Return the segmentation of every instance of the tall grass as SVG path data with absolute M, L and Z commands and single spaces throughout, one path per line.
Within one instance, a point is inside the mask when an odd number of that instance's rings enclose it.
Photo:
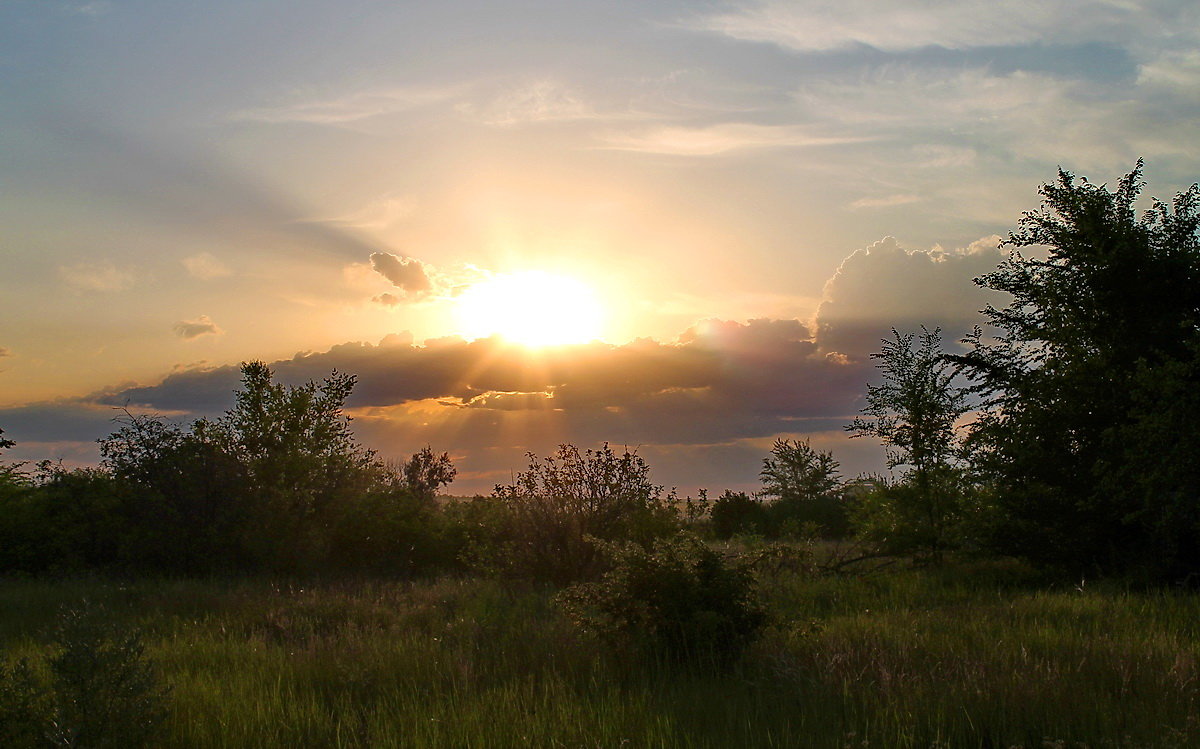
M 1033 587 L 1024 571 L 1010 566 L 978 565 L 943 571 L 900 570 L 863 578 L 812 577 L 787 571 L 764 580 L 763 592 L 778 615 L 778 623 L 732 671 L 706 672 L 632 658 L 576 633 L 550 603 L 551 591 L 473 579 L 404 583 L 146 582 L 12 580 L 0 582 L 0 640 L 9 658 L 38 654 L 58 608 L 88 598 L 147 633 L 147 650 L 172 686 L 172 710 L 160 742 L 167 747 L 411 746 L 415 747 L 612 746 L 717 747 L 1181 747 L 1199 745 L 1200 597 L 1183 593 Z

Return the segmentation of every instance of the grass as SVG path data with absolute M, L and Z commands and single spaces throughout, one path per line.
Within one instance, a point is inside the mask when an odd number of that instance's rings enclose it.
M 1200 596 L 1096 587 L 1046 589 L 1015 564 L 981 563 L 933 571 L 902 569 L 861 578 L 810 577 L 798 572 L 779 572 L 763 580 L 763 591 L 780 621 L 729 673 L 688 671 L 618 653 L 572 630 L 552 605 L 550 590 L 513 587 L 483 579 L 305 584 L 264 581 L 0 581 L 0 640 L 10 658 L 39 653 L 58 609 L 85 599 L 104 604 L 116 618 L 145 630 L 148 652 L 172 687 L 172 712 L 160 741 L 166 747 L 410 746 L 415 747 L 1064 747 L 1183 747 L 1199 745 Z

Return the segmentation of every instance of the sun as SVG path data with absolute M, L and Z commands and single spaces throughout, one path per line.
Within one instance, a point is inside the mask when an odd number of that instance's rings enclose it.
M 528 346 L 544 346 L 586 342 L 599 338 L 603 325 L 603 310 L 592 288 L 575 278 L 542 271 L 523 271 L 497 275 L 470 287 L 458 299 L 457 310 L 461 334 L 470 339 L 498 335 L 508 341 Z

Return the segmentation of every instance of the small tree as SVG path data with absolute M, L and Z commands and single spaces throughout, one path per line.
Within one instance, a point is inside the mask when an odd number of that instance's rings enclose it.
M 885 444 L 888 468 L 907 467 L 900 482 L 882 490 L 885 503 L 894 520 L 880 527 L 892 529 L 892 537 L 885 540 L 893 544 L 903 536 L 905 545 L 938 559 L 950 541 L 962 501 L 962 473 L 958 465 L 961 446 L 955 423 L 969 410 L 967 389 L 954 385 L 957 369 L 941 352 L 941 329 L 922 329 L 921 337 L 892 330 L 892 339 L 884 339 L 881 351 L 873 355 L 884 378 L 881 385 L 869 385 L 863 414 L 845 428 L 855 437 L 872 435 Z
M 457 473 L 448 453 L 435 454 L 430 447 L 426 446 L 409 458 L 404 464 L 401 471 L 405 485 L 415 496 L 432 501 L 441 487 L 452 482 Z
M 839 465 L 830 452 L 815 450 L 808 439 L 802 440 L 777 439 L 768 457 L 764 458 L 760 476 L 763 486 L 762 495 L 776 499 L 768 508 L 775 532 L 785 534 L 805 524 L 814 524 L 825 537 L 839 537 L 847 532 L 847 522 L 840 491 Z
M 295 387 L 273 382 L 273 373 L 266 364 L 256 361 L 242 364 L 243 387 L 235 393 L 235 405 L 216 422 L 199 421 L 193 428 L 215 440 L 227 454 L 234 456 L 246 470 L 249 495 L 247 544 L 263 559 L 288 568 L 322 559 L 327 551 L 321 529 L 342 504 L 366 492 L 379 479 L 383 469 L 373 452 L 359 445 L 350 429 L 350 418 L 344 411 L 345 402 L 357 381 L 354 376 L 335 372 L 320 383 L 311 381 Z

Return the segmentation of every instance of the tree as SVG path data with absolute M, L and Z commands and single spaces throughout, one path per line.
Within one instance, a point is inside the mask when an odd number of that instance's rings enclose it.
M 432 501 L 441 487 L 452 482 L 457 473 L 448 453 L 435 454 L 430 447 L 426 446 L 409 458 L 402 467 L 402 474 L 406 487 L 417 496 Z
M 836 537 L 844 536 L 848 529 L 840 491 L 839 465 L 830 452 L 814 450 L 808 440 L 777 439 L 769 456 L 763 459 L 763 467 L 760 474 L 763 486 L 762 495 L 775 498 L 769 509 L 775 532 L 785 532 L 787 527 L 794 528 L 807 523 L 815 524 L 823 536 Z
M 1200 192 L 1195 185 L 1176 196 L 1171 205 L 1155 199 L 1139 219 L 1133 206 L 1143 186 L 1142 161 L 1111 190 L 1061 170 L 1055 183 L 1042 186 L 1043 206 L 1025 214 L 1006 244 L 1015 248 L 998 269 L 975 280 L 979 286 L 1008 293 L 1013 299 L 1002 309 L 988 306 L 989 337 L 976 330 L 971 351 L 958 359 L 987 401 L 971 437 L 978 466 L 993 484 L 1002 518 L 996 540 L 1004 550 L 1087 574 L 1130 571 L 1137 568 L 1154 576 L 1180 576 L 1196 569 L 1196 558 L 1164 555 L 1164 548 L 1197 548 L 1197 483 L 1188 460 L 1171 468 L 1160 465 L 1178 444 L 1198 442 L 1193 401 L 1177 397 L 1200 385 L 1196 367 L 1200 324 Z M 1039 248 L 1028 258 L 1019 249 L 1028 247 Z
M 242 364 L 242 388 L 235 393 L 235 405 L 215 422 L 198 421 L 192 429 L 214 440 L 225 453 L 236 458 L 246 471 L 248 537 L 246 543 L 258 557 L 284 567 L 306 566 L 323 559 L 328 551 L 322 529 L 343 503 L 354 501 L 379 480 L 384 470 L 374 452 L 359 445 L 350 429 L 350 418 L 343 409 L 356 381 L 355 376 L 334 372 L 320 383 L 310 381 L 296 387 L 273 382 L 273 371 L 261 361 Z
M 941 331 L 922 328 L 920 336 L 892 331 L 892 339 L 883 339 L 881 351 L 872 355 L 883 375 L 883 383 L 868 386 L 863 414 L 845 428 L 855 436 L 875 436 L 885 445 L 888 469 L 906 467 L 900 482 L 881 486 L 880 502 L 866 503 L 864 507 L 883 506 L 888 511 L 888 522 L 873 525 L 893 548 L 902 539 L 901 546 L 928 553 L 935 561 L 950 544 L 962 502 L 962 474 L 959 463 L 960 442 L 955 423 L 969 410 L 967 390 L 953 383 L 958 370 L 941 351 Z

